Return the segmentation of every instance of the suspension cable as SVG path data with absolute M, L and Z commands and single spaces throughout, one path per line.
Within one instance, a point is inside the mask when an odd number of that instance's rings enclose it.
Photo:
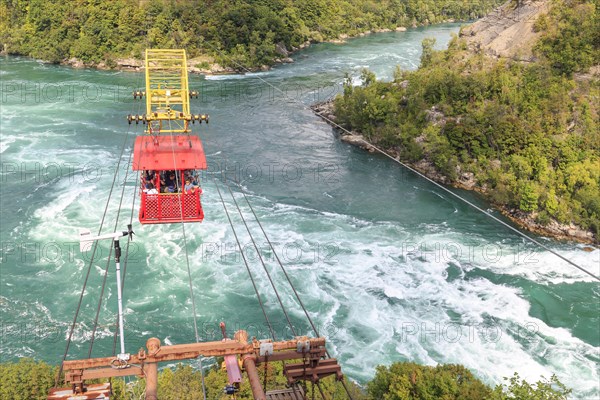
M 88 354 L 88 358 L 91 358 L 98 322 L 100 312 L 108 274 L 108 272 L 112 254 L 113 246 L 110 246 L 110 248 L 104 273 L 103 281 L 101 291 L 98 302 L 90 344 Z M 129 154 L 125 175 L 124 182 L 122 188 L 116 216 L 113 231 L 117 230 L 122 207 L 127 179 L 128 180 L 129 168 L 133 154 L 133 149 Z M 127 246 L 131 239 L 128 237 Z M 121 284 L 121 290 L 124 285 Z M 134 191 L 134 197 L 135 195 L 135 189 Z M 115 334 L 117 332 L 115 329 Z
M 278 300 L 289 326 L 294 336 L 297 336 L 296 332 L 287 312 L 285 306 L 284 306 L 278 291 L 268 270 L 265 263 L 260 251 L 252 235 L 247 223 L 231 189 L 229 185 L 227 187 L 233 200 L 236 207 L 249 235 L 255 249 L 259 257 L 259 259 Z
M 415 169 L 395 158 L 380 148 L 370 143 L 363 139 L 361 139 L 362 142 L 372 147 L 380 153 L 389 158 L 419 176 L 425 179 L 439 188 L 457 198 L 473 208 L 477 210 L 519 235 L 549 252 L 576 268 L 597 280 L 600 281 L 600 277 L 589 271 L 535 239 L 519 230 L 483 209 L 437 182 Z M 349 131 L 332 122 L 333 124 L 346 132 L 350 133 Z M 327 121 L 332 121 L 328 118 L 318 113 L 317 114 Z
M 374 149 L 388 158 L 399 164 L 413 173 L 435 185 L 439 188 L 465 203 L 471 207 L 504 226 L 520 236 L 544 249 L 559 258 L 595 279 L 600 281 L 600 277 L 589 271 L 530 236 L 521 231 L 476 205 L 470 201 L 456 193 L 405 163 L 401 161 L 379 147 L 361 138 L 360 141 L 366 145 Z M 314 111 L 317 115 L 337 128 L 342 130 L 348 134 L 353 133 L 321 113 Z
M 241 191 L 252 213 L 271 249 L 277 261 L 289 284 L 296 297 L 297 300 L 308 320 L 314 332 L 316 337 L 320 336 L 318 331 L 305 306 L 300 297 L 287 272 L 266 232 L 263 227 L 250 202 L 249 201 L 247 196 L 240 184 Z M 352 400 L 352 397 L 348 388 L 344 380 L 340 380 L 350 400 Z M 329 351 L 326 348 L 325 351 L 327 358 L 331 358 Z
M 186 234 L 185 229 L 185 225 L 183 221 L 183 210 L 182 213 L 182 220 L 181 224 L 184 243 L 185 250 L 185 254 L 188 276 L 189 285 L 193 316 L 194 326 L 195 339 L 197 343 L 200 342 L 200 339 L 198 331 L 197 319 L 195 299 L 192 281 L 191 271 L 188 252 Z M 208 399 L 207 398 L 202 361 L 202 355 L 198 359 L 201 375 L 202 387 L 204 400 Z
M 316 336 L 318 337 L 319 333 L 307 312 L 305 307 L 300 299 L 296 290 L 291 283 L 291 281 L 284 268 L 284 272 L 288 281 L 289 282 L 311 325 Z M 281 93 L 283 93 L 286 98 L 289 99 L 286 93 L 274 85 L 265 80 L 261 77 L 257 76 L 259 80 Z M 217 188 L 220 197 L 228 217 L 230 224 L 233 230 L 233 225 L 229 216 L 219 189 L 215 181 Z M 353 400 L 351 395 L 343 379 L 341 382 L 350 400 Z M 248 72 L 252 72 L 248 68 L 242 65 L 238 62 L 234 60 L 235 64 Z M 212 45 L 213 44 L 208 43 L 211 48 L 219 54 L 223 55 L 223 52 Z M 250 275 L 254 287 L 260 304 L 262 309 L 262 303 L 251 275 Z M 270 246 L 275 254 L 280 265 L 283 270 L 283 267 L 273 247 L 273 246 L 268 239 Z M 303 104 L 299 102 L 295 99 L 291 99 L 295 102 L 300 104 L 303 108 L 311 110 Z M 263 307 L 263 312 L 268 323 L 268 319 L 265 312 Z M 244 260 L 249 273 L 250 273 L 248 266 L 244 257 Z M 327 357 L 331 358 L 327 350 L 326 350 Z M 242 188 L 242 192 L 245 198 L 246 196 Z M 243 257 L 244 256 L 241 247 L 239 248 L 242 253 Z M 234 234 L 237 241 L 237 237 L 234 230 Z M 263 233 L 267 238 L 266 234 L 263 229 Z M 273 331 L 269 323 L 270 330 Z M 237 245 L 240 246 L 239 240 Z M 253 210 L 253 214 L 256 216 Z M 261 229 L 262 231 L 262 224 Z
M 259 249 L 250 230 L 242 212 L 229 185 L 227 187 L 245 227 L 256 251 L 259 257 L 260 261 L 274 291 L 278 301 L 284 314 L 290 328 L 295 338 L 297 334 L 279 294 L 279 293 L 267 268 L 263 258 Z M 264 390 L 266 393 L 267 375 L 267 367 L 268 359 L 265 359 L 265 371 Z M 286 364 L 285 361 L 282 361 L 284 368 Z
M 92 248 L 92 253 L 80 295 L 73 321 L 69 330 L 66 347 L 55 380 L 55 387 L 57 386 L 63 371 L 64 360 L 66 360 L 79 314 L 83 300 L 89 277 L 94 260 L 95 255 L 98 247 L 98 242 L 94 241 Z M 111 186 L 99 227 L 97 235 L 101 234 L 107 214 L 109 205 L 111 200 L 115 184 L 119 169 L 126 145 L 130 128 L 128 126 L 128 130 L 123 141 L 114 174 Z
M 187 269 L 192 306 L 194 326 L 194 330 L 196 342 L 199 342 L 199 336 L 197 324 L 197 319 L 195 302 L 192 281 L 188 250 L 187 245 L 187 241 L 184 221 L 183 208 L 183 187 L 180 185 L 176 159 L 174 147 L 172 145 L 172 155 L 176 181 L 175 184 L 175 190 L 180 189 L 180 201 L 176 202 L 179 208 L 184 246 Z M 171 122 L 169 119 L 169 125 L 171 128 Z
M 229 213 L 218 185 L 215 178 L 214 183 L 225 211 L 239 249 L 241 253 L 243 260 L 250 278 L 260 306 L 270 331 L 272 339 L 276 341 L 276 337 L 271 324 L 268 317 L 260 295 L 253 276 L 250 269 L 244 252 L 236 232 Z
M 179 187 L 180 191 L 180 201 L 177 202 L 180 212 L 181 224 L 184 246 L 188 277 L 191 302 L 192 302 L 192 309 L 194 326 L 194 330 L 196 343 L 200 342 L 200 339 L 198 331 L 197 317 L 195 300 L 188 250 L 183 211 L 184 187 L 180 185 L 174 148 L 172 145 L 172 155 L 176 181 L 176 188 Z M 198 361 L 201 374 L 201 380 L 204 400 L 207 399 L 202 361 L 202 356 L 198 356 Z M 171 124 L 171 120 L 169 120 L 169 127 L 172 128 Z
M 103 278 L 100 295 L 98 301 L 95 317 L 92 330 L 88 352 L 88 358 L 91 358 L 98 323 L 99 315 L 101 308 L 104 293 L 112 254 L 112 246 L 110 246 L 106 264 L 103 274 Z
M 129 251 L 132 238 L 128 236 L 125 252 L 122 271 L 121 288 L 122 293 L 124 288 L 129 254 Z M 134 187 L 129 221 L 129 225 L 132 225 L 139 181 L 139 175 L 135 174 L 133 179 L 134 183 Z M 119 318 L 117 314 L 115 325 L 115 331 L 113 335 L 113 347 L 112 352 L 113 356 L 116 355 L 117 336 L 119 331 Z M 127 167 L 127 172 L 124 181 L 123 190 L 127 181 L 128 172 L 130 167 L 132 168 L 131 157 L 134 151 L 134 147 L 132 147 Z M 141 79 L 141 74 L 137 74 L 137 78 L 135 91 L 138 87 Z M 140 101 L 138 104 L 138 114 L 139 114 L 143 103 Z M 146 19 L 145 24 L 145 31 L 148 32 L 148 22 Z M 147 46 L 148 43 L 148 38 L 147 34 L 145 38 Z M 133 111 L 135 102 L 133 102 L 131 110 Z M 120 208 L 119 206 L 118 214 L 120 214 Z M 123 191 L 122 192 L 121 196 L 123 196 Z
M 247 196 L 242 187 L 241 192 L 243 195 L 255 219 L 272 251 L 294 294 L 297 300 L 308 320 L 316 336 L 319 337 L 319 333 L 308 312 L 289 276 L 286 269 L 280 259 L 276 251 L 274 246 L 270 240 L 263 226 L 254 209 L 249 201 Z

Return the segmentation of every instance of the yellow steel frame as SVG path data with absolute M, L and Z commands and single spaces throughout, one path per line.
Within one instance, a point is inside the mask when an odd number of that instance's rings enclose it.
M 146 49 L 145 60 L 146 95 L 146 118 L 148 122 L 146 133 L 180 133 L 189 132 L 189 122 L 192 118 L 190 110 L 186 51 L 181 49 L 174 50 L 164 49 Z

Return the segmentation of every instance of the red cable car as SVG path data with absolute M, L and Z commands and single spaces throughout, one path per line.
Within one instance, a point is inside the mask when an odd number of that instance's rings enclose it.
M 201 222 L 204 217 L 201 201 L 202 190 L 199 184 L 198 171 L 208 169 L 202 144 L 199 138 L 195 136 L 179 135 L 166 135 L 164 136 L 137 136 L 134 147 L 134 170 L 142 171 L 141 186 L 141 199 L 139 215 L 139 219 L 142 224 L 149 224 L 187 222 Z
M 145 65 L 146 90 L 133 92 L 134 98 L 146 98 L 146 113 L 141 115 L 128 115 L 128 122 L 142 123 L 147 126 L 145 135 L 137 137 L 134 146 L 134 171 L 142 171 L 139 219 L 142 224 L 150 224 L 188 222 L 202 222 L 204 215 L 200 199 L 202 191 L 200 187 L 198 172 L 207 168 L 206 158 L 200 138 L 191 135 L 190 123 L 208 123 L 208 115 L 192 114 L 190 110 L 189 98 L 198 96 L 198 92 L 189 90 L 188 85 L 187 60 L 185 50 L 146 49 Z

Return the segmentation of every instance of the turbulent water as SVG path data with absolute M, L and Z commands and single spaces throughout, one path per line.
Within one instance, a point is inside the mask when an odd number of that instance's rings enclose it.
M 127 352 L 136 352 L 150 336 L 177 344 L 195 340 L 186 259 L 190 264 L 201 340 L 218 339 L 218 321 L 225 320 L 230 331 L 243 328 L 262 338 L 270 335 L 217 190 L 221 192 L 278 339 L 292 336 L 227 186 L 232 190 L 298 333 L 312 333 L 243 196 L 245 191 L 318 329 L 328 337 L 330 352 L 340 359 L 345 373 L 362 384 L 371 378 L 377 365 L 406 359 L 425 364 L 462 363 L 490 384 L 516 372 L 531 381 L 554 373 L 581 398 L 599 397 L 599 286 L 591 278 L 546 251 L 529 244 L 495 222 L 386 158 L 339 143 L 328 126 L 305 107 L 338 92 L 347 72 L 357 84 L 361 68 L 370 67 L 381 78 L 390 79 L 397 63 L 408 70 L 417 66 L 423 37 L 435 37 L 442 48 L 459 26 L 445 25 L 405 32 L 380 34 L 351 40 L 342 45 L 320 44 L 298 53 L 294 64 L 279 66 L 271 71 L 237 76 L 191 77 L 191 86 L 204 94 L 193 103 L 193 111 L 210 113 L 210 124 L 195 129 L 203 141 L 210 167 L 203 177 L 205 222 L 186 225 L 187 259 L 182 226 L 141 226 L 137 221 L 137 202 L 133 214 L 136 235 L 128 257 L 124 296 Z M 143 112 L 130 95 L 132 89 L 143 87 L 143 74 L 70 69 L 21 58 L 2 58 L 1 147 L 1 232 L 2 249 L 0 295 L 2 328 L 0 353 L 3 361 L 28 356 L 54 363 L 60 361 L 88 267 L 90 254 L 80 254 L 77 239 L 81 227 L 98 231 L 114 177 L 117 181 L 108 208 L 104 231 L 124 229 L 132 214 L 135 178 L 127 166 L 134 136 L 142 132 L 142 125 L 128 125 L 124 115 Z M 108 246 L 104 243 L 93 263 L 69 357 L 86 357 L 107 261 Z M 93 355 L 112 355 L 116 302 L 114 264 L 110 264 Z M 545 244 L 598 275 L 600 251 L 584 252 L 582 246 L 541 238 Z M 488 206 L 471 193 L 459 192 L 482 207 Z

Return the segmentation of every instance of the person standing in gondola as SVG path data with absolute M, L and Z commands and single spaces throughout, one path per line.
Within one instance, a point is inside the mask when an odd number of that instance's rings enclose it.
M 164 193 L 172 193 L 176 192 L 176 181 L 174 172 L 168 170 L 168 174 L 165 174 L 164 187 Z

